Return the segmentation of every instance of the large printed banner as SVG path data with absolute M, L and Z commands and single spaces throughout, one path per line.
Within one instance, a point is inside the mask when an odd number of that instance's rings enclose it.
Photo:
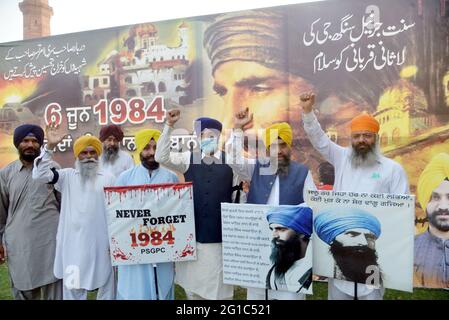
M 233 128 L 234 113 L 247 108 L 253 115 L 247 134 L 251 137 L 274 122 L 288 121 L 294 130 L 293 159 L 307 164 L 317 180 L 317 166 L 325 160 L 312 148 L 303 130 L 299 97 L 301 93 L 312 90 L 317 94 L 315 109 L 321 125 L 331 139 L 342 146 L 349 146 L 349 123 L 353 117 L 365 111 L 372 114 L 380 123 L 380 150 L 388 157 L 402 164 L 408 175 L 411 193 L 416 194 L 420 176 L 434 155 L 449 152 L 449 3 L 443 0 L 340 0 L 314 2 L 118 27 L 0 44 L 0 168 L 18 158 L 12 142 L 12 132 L 21 123 L 34 123 L 43 126 L 49 122 L 59 123 L 68 133 L 57 149 L 54 159 L 64 167 L 73 165 L 72 147 L 75 139 L 86 132 L 97 136 L 102 125 L 119 123 L 126 132 L 121 147 L 131 152 L 135 149 L 134 136 L 136 131 L 148 127 L 162 129 L 167 110 L 175 107 L 181 109 L 181 117 L 171 138 L 173 147 L 185 149 L 197 148 L 199 144 L 192 132 L 192 120 L 202 116 L 215 118 L 223 123 L 225 139 L 227 128 Z M 422 235 L 415 260 L 424 262 L 417 266 L 416 286 L 449 288 L 449 273 L 446 268 L 423 265 L 430 259 L 426 252 L 433 252 L 434 265 L 445 266 L 445 249 L 430 240 L 438 232 L 437 241 L 448 237 L 449 228 L 443 218 L 433 219 L 420 202 L 415 205 L 415 235 Z M 430 281 L 422 281 L 422 272 L 432 274 Z M 428 235 L 432 228 L 439 231 Z M 249 148 L 250 155 L 257 152 Z
M 382 285 L 386 288 L 412 292 L 413 286 L 413 257 L 414 237 L 413 227 L 414 213 L 414 196 L 406 195 L 326 191 L 309 191 L 306 202 L 313 210 L 313 216 L 314 232 L 313 236 L 314 248 L 314 273 L 321 276 L 371 285 L 375 287 Z
M 192 183 L 183 183 L 181 184 L 169 184 L 116 187 L 105 187 L 105 193 L 107 208 L 107 217 L 111 256 L 112 265 L 125 265 L 196 260 L 196 250 L 195 227 L 193 209 Z
M 259 288 L 300 293 L 312 294 L 312 264 L 313 246 L 309 235 L 303 235 L 306 231 L 301 229 L 312 225 L 312 216 L 299 211 L 297 206 L 279 206 L 221 203 L 222 221 L 223 249 L 223 283 L 246 287 Z

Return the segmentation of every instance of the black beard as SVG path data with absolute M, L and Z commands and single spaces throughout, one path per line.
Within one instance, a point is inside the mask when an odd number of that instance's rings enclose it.
M 363 158 L 364 159 L 366 158 L 368 154 L 374 151 L 374 145 L 370 145 L 365 143 L 361 143 L 356 145 L 354 144 L 352 144 L 352 147 L 356 155 Z M 359 148 L 360 145 L 363 145 L 369 147 L 365 150 L 367 151 L 361 151 Z
M 437 219 L 438 216 L 440 216 L 444 215 L 449 216 L 449 210 L 444 210 L 440 209 L 440 210 L 435 211 L 430 214 L 428 214 L 429 223 L 433 226 L 440 231 L 444 232 L 448 232 L 449 230 L 449 223 L 443 224 L 439 221 Z
M 19 159 L 22 161 L 28 162 L 32 162 L 38 157 L 40 153 L 39 149 L 29 148 L 27 149 L 22 150 L 18 150 L 19 152 Z M 24 152 L 28 150 L 32 150 L 35 151 L 31 154 L 25 154 Z
M 107 148 L 104 148 L 103 157 L 106 163 L 107 162 L 113 163 L 117 159 L 119 150 L 119 147 L 113 146 L 111 146 Z
M 151 171 L 155 170 L 159 168 L 159 163 L 154 160 L 154 156 L 149 156 L 151 157 L 144 158 L 141 156 L 140 155 L 140 159 L 143 166 L 147 169 Z
M 375 249 L 372 249 L 367 246 L 343 246 L 339 241 L 334 241 L 330 247 L 330 251 L 336 263 L 346 280 L 353 281 L 359 283 L 365 284 L 368 277 L 372 275 L 367 269 L 370 266 L 375 266 L 379 268 L 377 254 Z M 382 283 L 382 279 L 380 279 L 380 283 Z
M 290 157 L 282 157 L 282 159 L 278 159 L 278 165 L 277 174 L 280 176 L 287 176 L 289 172 L 290 160 L 291 160 Z
M 270 258 L 275 267 L 275 275 L 280 276 L 284 275 L 295 262 L 305 256 L 301 249 L 302 247 L 302 243 L 300 238 L 297 233 L 296 235 L 292 237 L 285 241 L 274 238 L 272 240 L 272 250 Z

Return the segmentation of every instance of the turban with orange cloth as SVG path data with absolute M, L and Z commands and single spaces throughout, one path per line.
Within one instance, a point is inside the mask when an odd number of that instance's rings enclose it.
M 265 133 L 263 135 L 265 147 L 267 148 L 275 141 L 272 141 L 271 132 L 277 130 L 277 134 L 275 138 L 279 138 L 285 142 L 290 148 L 292 144 L 293 136 L 291 127 L 288 123 L 284 122 L 281 122 L 283 123 L 277 123 L 270 126 L 265 129 Z
M 87 135 L 83 135 L 76 140 L 73 147 L 73 151 L 76 158 L 86 147 L 92 146 L 96 151 L 98 155 L 101 155 L 102 151 L 102 145 L 101 141 L 97 138 L 93 136 Z
M 380 126 L 378 121 L 373 117 L 368 114 L 364 113 L 352 119 L 351 124 L 351 132 L 364 131 L 372 132 L 377 134 L 379 130 Z
M 444 153 L 440 153 L 432 158 L 423 171 L 420 176 L 418 181 L 417 188 L 417 194 L 418 200 L 423 210 L 425 210 L 432 194 L 433 190 L 439 186 L 446 178 L 449 178 L 449 154 Z

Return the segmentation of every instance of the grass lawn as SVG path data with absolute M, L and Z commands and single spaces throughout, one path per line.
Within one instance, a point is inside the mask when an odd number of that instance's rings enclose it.
M 387 289 L 384 298 L 386 300 L 420 300 L 424 299 L 431 300 L 449 300 L 449 290 L 425 289 L 414 289 L 414 293 L 410 293 Z M 0 266 L 0 300 L 8 300 L 12 299 L 9 280 L 6 266 L 5 264 Z M 314 294 L 306 298 L 309 300 L 320 300 L 327 299 L 327 283 L 314 282 L 313 286 Z M 246 300 L 246 290 L 238 286 L 234 293 L 234 300 Z M 176 286 L 175 293 L 175 299 L 179 300 L 187 298 L 182 287 Z M 95 299 L 95 293 L 89 293 L 89 299 Z

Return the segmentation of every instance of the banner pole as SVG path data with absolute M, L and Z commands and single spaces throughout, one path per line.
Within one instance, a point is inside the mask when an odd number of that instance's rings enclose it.
M 154 274 L 155 283 L 156 293 L 156 299 L 154 300 L 159 300 L 159 292 L 158 287 L 157 270 L 157 265 L 155 264 L 153 264 Z

